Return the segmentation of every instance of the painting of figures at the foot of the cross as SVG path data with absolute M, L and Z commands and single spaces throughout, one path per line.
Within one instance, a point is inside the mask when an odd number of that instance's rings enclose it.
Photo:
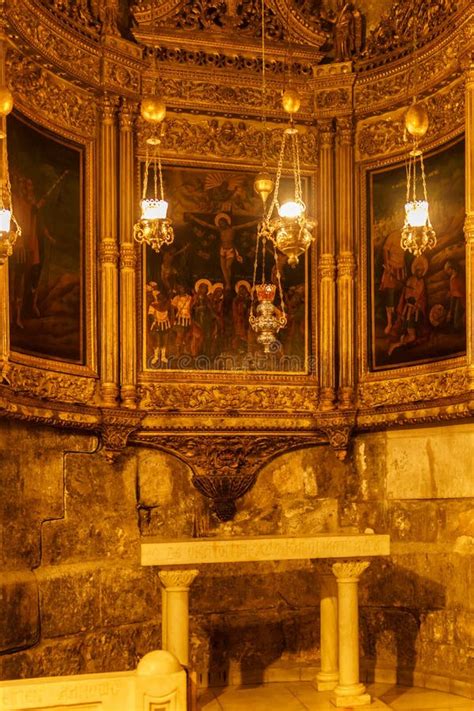
M 279 311 L 285 310 L 288 320 L 287 326 L 279 332 L 270 353 L 265 354 L 249 324 L 255 256 L 257 226 L 262 214 L 261 200 L 253 188 L 255 174 L 238 171 L 184 168 L 166 168 L 163 175 L 166 195 L 175 236 L 173 244 L 163 247 L 158 254 L 148 247 L 145 251 L 143 313 L 145 370 L 278 371 L 302 373 L 307 371 L 309 337 L 308 330 L 309 295 L 307 286 L 308 256 L 300 257 L 299 264 L 293 268 L 288 265 L 287 257 L 278 251 L 275 259 L 273 245 L 267 244 L 265 260 L 265 280 L 277 284 L 277 269 L 281 275 L 283 303 L 277 287 L 275 305 Z M 259 260 L 256 284 L 261 281 L 262 264 Z
M 371 275 L 371 346 L 372 366 L 373 370 L 427 362 L 462 355 L 466 348 L 466 307 L 464 222 L 465 213 L 464 140 L 459 141 L 426 157 L 425 164 L 431 223 L 437 235 L 437 245 L 417 258 L 403 250 L 400 244 L 400 235 L 403 224 L 406 187 L 406 171 L 403 165 L 370 171 L 368 178 Z

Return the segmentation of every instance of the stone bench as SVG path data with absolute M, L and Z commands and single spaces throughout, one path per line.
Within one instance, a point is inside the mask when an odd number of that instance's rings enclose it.
M 172 652 L 186 668 L 189 662 L 189 590 L 199 571 L 196 566 L 205 564 L 312 559 L 326 561 L 319 572 L 321 579 L 321 670 L 317 676 L 318 690 L 334 690 L 332 701 L 336 707 L 360 706 L 369 704 L 371 699 L 359 677 L 358 579 L 370 563 L 367 558 L 390 554 L 390 540 L 388 535 L 362 534 L 339 534 L 292 537 L 286 536 L 192 539 L 167 541 L 155 538 L 143 539 L 141 546 L 141 563 L 145 566 L 157 566 L 161 568 L 159 575 L 162 585 L 162 647 Z
M 176 658 L 170 652 L 158 650 L 149 653 L 142 658 L 135 671 L 129 672 L 103 673 L 56 677 L 48 677 L 0 682 L 0 711 L 157 711 L 187 711 L 187 678 L 186 673 Z

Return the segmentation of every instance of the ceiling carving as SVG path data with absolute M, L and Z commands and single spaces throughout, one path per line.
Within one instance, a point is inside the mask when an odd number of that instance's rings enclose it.
M 219 48 L 225 52 L 233 47 L 248 52 L 259 47 L 262 27 L 261 0 L 73 0 L 43 0 L 42 4 L 67 23 L 75 26 L 91 37 L 103 35 L 120 35 L 146 46 L 187 48 L 199 45 L 203 49 Z M 413 39 L 413 0 L 357 0 L 351 3 L 340 0 L 265 0 L 265 25 L 269 56 L 273 53 L 291 55 L 306 49 L 313 52 L 313 62 L 358 60 L 362 62 L 382 60 L 385 56 L 394 57 L 411 50 Z M 416 7 L 418 46 L 424 43 L 445 30 L 458 10 L 469 4 L 470 0 L 417 0 Z

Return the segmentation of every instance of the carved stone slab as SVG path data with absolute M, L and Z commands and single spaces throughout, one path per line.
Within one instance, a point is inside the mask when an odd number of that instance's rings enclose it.
M 205 563 L 219 563 L 330 558 L 354 558 L 390 555 L 390 536 L 382 534 L 357 534 L 353 535 L 335 534 L 299 537 L 277 536 L 268 537 L 197 539 L 166 541 L 154 538 L 149 538 L 141 543 L 141 562 L 142 566 L 193 565 Z

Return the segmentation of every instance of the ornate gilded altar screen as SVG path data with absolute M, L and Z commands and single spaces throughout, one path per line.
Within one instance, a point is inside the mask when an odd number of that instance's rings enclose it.
M 297 272 L 282 264 L 285 295 L 292 317 L 279 357 L 263 362 L 250 339 L 245 315 L 257 208 L 251 188 L 252 176 L 260 170 L 263 141 L 259 17 L 255 4 L 206 4 L 202 15 L 190 12 L 186 2 L 132 4 L 122 16 L 112 2 L 97 12 L 86 2 L 81 13 L 34 0 L 2 1 L 1 16 L 9 42 L 7 74 L 16 101 L 10 136 L 16 198 L 31 238 L 1 272 L 0 337 L 3 381 L 0 406 L 5 416 L 99 432 L 109 459 L 130 442 L 174 451 L 192 467 L 196 486 L 228 512 L 252 484 L 259 467 L 272 456 L 290 449 L 327 443 L 343 458 L 353 432 L 396 424 L 470 416 L 474 364 L 473 303 L 473 18 L 470 3 L 432 3 L 426 33 L 415 57 L 408 56 L 403 45 L 391 46 L 381 24 L 363 42 L 359 10 L 353 8 L 333 17 L 300 4 L 289 10 L 285 0 L 268 6 L 268 52 L 267 141 L 270 163 L 277 157 L 285 120 L 279 97 L 289 74 L 303 101 L 298 116 L 307 199 L 318 222 L 316 246 Z M 402 122 L 415 62 L 419 79 L 418 95 L 428 106 L 432 126 L 425 143 L 433 179 L 447 180 L 446 163 L 458 177 L 465 167 L 464 202 L 460 176 L 449 195 L 453 222 L 442 227 L 441 251 L 433 255 L 424 274 L 428 296 L 424 313 L 427 340 L 409 351 L 396 332 L 385 334 L 401 296 L 380 293 L 383 243 L 396 226 L 374 243 L 374 230 L 384 230 L 393 212 L 372 199 L 395 183 L 405 155 Z M 164 173 L 177 235 L 173 248 L 156 256 L 133 243 L 146 131 L 137 114 L 141 97 L 160 93 L 169 107 L 163 146 Z M 200 320 L 186 317 L 161 329 L 151 327 L 170 307 L 162 293 L 195 301 L 201 286 Z M 233 244 L 222 243 L 218 217 L 232 222 Z M 408 31 L 395 10 L 388 14 L 397 38 Z M 456 284 L 465 284 L 466 302 L 454 293 Z

